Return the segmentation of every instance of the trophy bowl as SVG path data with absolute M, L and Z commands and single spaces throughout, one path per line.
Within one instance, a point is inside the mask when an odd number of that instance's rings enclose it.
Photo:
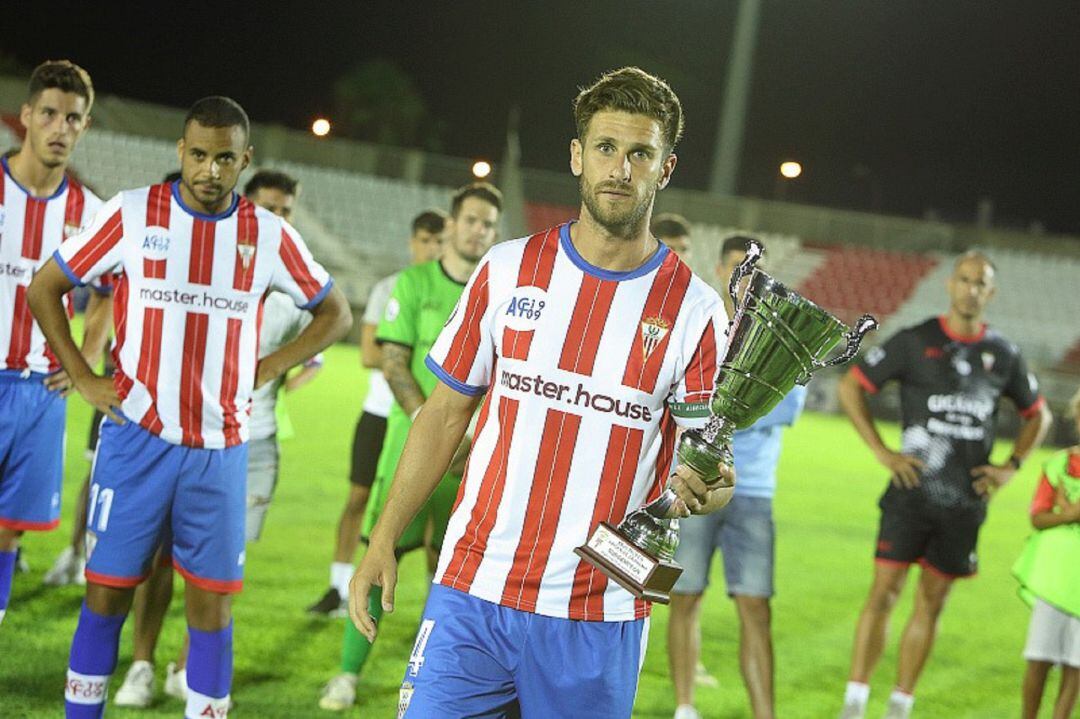
M 796 384 L 806 384 L 817 370 L 849 362 L 857 353 L 864 336 L 879 325 L 872 316 L 863 314 L 852 329 L 817 305 L 753 266 L 763 254 L 763 247 L 755 241 L 749 244 L 746 258 L 733 273 L 728 289 L 736 309 L 727 331 L 728 340 L 710 402 L 710 417 L 703 428 L 683 432 L 677 452 L 679 463 L 690 468 L 709 485 L 719 481 L 719 464 L 733 465 L 730 441 L 735 430 L 748 428 L 774 408 Z M 667 604 L 670 591 L 682 570 L 673 560 L 678 541 L 679 503 L 673 489 L 669 485 L 658 499 L 628 514 L 617 528 L 605 522 L 597 526 L 587 543 L 574 551 L 637 596 Z M 845 350 L 829 360 L 824 358 L 846 338 Z M 744 276 L 753 271 L 740 301 L 738 290 Z

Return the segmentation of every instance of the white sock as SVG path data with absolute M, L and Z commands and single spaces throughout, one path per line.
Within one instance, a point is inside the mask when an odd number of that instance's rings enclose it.
M 195 717 L 202 717 L 227 718 L 230 702 L 229 695 L 219 698 L 205 696 L 193 691 L 189 687 L 186 703 L 186 716 Z
M 97 706 L 104 704 L 108 696 L 107 688 L 111 675 L 85 675 L 75 672 L 69 668 L 67 672 L 67 681 L 65 685 L 65 701 L 71 704 Z
M 0 609 L 0 624 L 2 624 L 4 617 L 6 613 L 6 609 Z
M 674 719 L 700 719 L 700 715 L 696 710 L 692 704 L 682 704 L 677 707 L 674 715 Z
M 849 681 L 846 686 L 844 701 L 845 705 L 857 705 L 861 707 L 865 707 L 868 701 L 870 690 L 869 684 L 859 682 Z
M 330 583 L 332 587 L 336 588 L 339 594 L 344 598 L 348 595 L 349 584 L 354 572 L 354 568 L 350 563 L 342 562 L 333 562 L 331 566 L 330 575 Z
M 912 709 L 914 701 L 914 695 L 906 692 L 895 687 L 889 698 L 889 703 L 904 709 L 909 712 Z

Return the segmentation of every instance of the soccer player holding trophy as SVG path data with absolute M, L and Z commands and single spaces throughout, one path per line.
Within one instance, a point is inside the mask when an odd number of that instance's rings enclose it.
M 373 587 L 381 587 L 384 609 L 392 609 L 397 574 L 394 545 L 438 483 L 481 397 L 485 396 L 461 491 L 447 529 L 439 565 L 400 692 L 399 717 L 487 716 L 508 712 L 527 717 L 568 716 L 629 717 L 648 632 L 649 599 L 663 601 L 678 572 L 672 561 L 675 517 L 714 511 L 730 500 L 734 478 L 725 444 L 734 428 L 768 410 L 777 387 L 805 378 L 843 335 L 844 325 L 760 273 L 751 279 L 747 306 L 741 307 L 728 352 L 736 361 L 716 372 L 728 320 L 719 296 L 648 230 L 655 194 L 671 181 L 682 124 L 681 105 L 667 83 L 634 67 L 607 73 L 573 102 L 577 134 L 570 144 L 570 170 L 581 180 L 581 220 L 493 247 L 481 261 L 425 363 L 441 379 L 414 420 L 387 502 L 351 586 L 350 609 L 360 631 L 372 639 L 376 630 L 367 606 Z M 670 478 L 678 424 L 686 430 L 675 472 Z M 712 404 L 719 416 L 707 419 L 715 382 L 720 387 Z

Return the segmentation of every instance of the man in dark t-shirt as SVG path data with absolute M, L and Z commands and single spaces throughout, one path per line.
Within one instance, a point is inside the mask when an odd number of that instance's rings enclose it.
M 947 285 L 950 302 L 949 313 L 902 330 L 871 351 L 840 381 L 840 404 L 880 463 L 890 471 L 891 481 L 879 503 L 881 511 L 873 586 L 858 621 L 842 719 L 861 719 L 865 712 L 870 675 L 882 652 L 890 613 L 905 583 L 910 564 L 918 562 L 922 568 L 914 609 L 901 639 L 897 682 L 888 704 L 886 719 L 903 719 L 910 715 L 915 684 L 932 646 L 937 621 L 954 578 L 973 576 L 977 567 L 976 543 L 991 493 L 1009 481 L 1031 450 L 1043 440 L 1051 420 L 1036 383 L 1017 347 L 981 321 L 984 309 L 994 293 L 994 265 L 985 255 L 971 251 L 958 259 Z M 891 380 L 899 381 L 903 430 L 901 451 L 893 452 L 881 441 L 865 399 Z M 1001 465 L 991 465 L 989 457 L 995 436 L 999 398 L 1009 398 L 1021 415 L 1022 425 L 1009 460 Z

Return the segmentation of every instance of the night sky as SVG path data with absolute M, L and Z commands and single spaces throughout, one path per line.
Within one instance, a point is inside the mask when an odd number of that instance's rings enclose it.
M 520 106 L 524 165 L 564 171 L 572 131 L 569 103 L 576 89 L 610 68 L 635 63 L 666 78 L 682 99 L 688 122 L 674 185 L 703 190 L 707 182 L 736 8 L 734 0 L 479 2 L 325 2 L 204 4 L 186 12 L 182 3 L 25 3 L 7 23 L 0 50 L 28 67 L 49 57 L 69 57 L 89 69 L 99 91 L 183 107 L 206 94 L 227 94 L 242 102 L 253 119 L 306 128 L 314 114 L 331 110 L 333 80 L 359 61 L 390 59 L 411 75 L 439 124 L 442 150 L 450 155 L 500 157 L 510 106 Z M 772 198 L 778 162 L 795 158 L 804 164 L 805 175 L 787 189 L 789 200 L 921 217 L 931 207 L 944 219 L 972 221 L 979 198 L 993 198 L 995 223 L 1021 228 L 1040 220 L 1049 230 L 1080 234 L 1080 206 L 1075 168 L 1080 155 L 1080 4 L 1075 0 L 764 0 L 738 193 Z

